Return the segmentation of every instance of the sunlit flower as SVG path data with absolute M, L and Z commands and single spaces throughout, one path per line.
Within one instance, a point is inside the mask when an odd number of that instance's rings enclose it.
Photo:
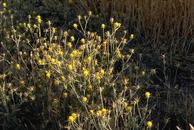
M 88 11 L 88 15 L 91 16 L 92 15 L 92 11 Z
M 69 116 L 68 119 L 70 122 L 73 122 L 77 119 L 72 116 Z
M 78 25 L 75 23 L 74 22 L 73 27 L 77 29 Z
M 7 7 L 7 3 L 5 2 L 3 2 L 2 5 L 5 9 Z
M 68 32 L 66 31 L 64 31 L 63 35 L 65 38 L 68 34 Z
M 75 37 L 73 36 L 71 36 L 70 39 L 72 42 L 75 41 Z
M 134 39 L 135 37 L 135 35 L 133 34 L 130 35 L 130 40 Z
M 19 81 L 20 85 L 25 85 L 25 81 L 23 80 L 21 80 Z
M 67 45 L 69 48 L 72 48 L 72 43 L 70 42 L 68 42 Z
M 37 14 L 36 19 L 38 23 L 42 23 L 42 19 L 40 15 L 38 15 Z
M 90 73 L 89 72 L 86 68 L 81 69 L 83 70 L 84 77 L 85 75 L 86 77 L 89 76 Z
M 113 24 L 114 20 L 114 18 L 110 18 L 110 23 Z
M 64 97 L 67 97 L 68 95 L 67 91 L 66 93 L 65 91 L 63 94 Z
M 145 92 L 145 96 L 146 98 L 150 98 L 151 94 L 150 92 Z
M 78 116 L 78 114 L 76 113 L 72 113 L 72 116 L 75 118 L 79 117 Z
M 87 87 L 88 90 L 92 90 L 93 88 L 93 87 L 90 83 Z
M 103 69 L 101 69 L 100 72 L 101 75 L 104 75 L 105 74 L 105 70 Z
M 88 99 L 86 99 L 88 98 L 84 96 L 83 98 L 82 96 L 82 102 L 85 103 L 86 103 Z
M 147 121 L 146 124 L 148 128 L 151 128 L 153 126 L 153 122 L 151 121 Z
M 115 28 L 117 28 L 121 26 L 121 23 L 117 22 L 115 22 L 114 25 Z
M 129 104 L 126 108 L 127 111 L 131 112 L 132 110 L 132 106 L 130 105 Z
M 20 70 L 21 69 L 20 64 L 16 64 L 15 66 L 17 70 Z
M 84 44 L 86 41 L 83 37 L 80 41 L 80 42 Z
M 90 111 L 89 109 L 90 113 L 92 113 L 93 115 L 94 111 L 95 110 L 90 109 Z
M 101 24 L 101 28 L 104 29 L 106 28 L 106 25 L 105 24 Z
M 77 16 L 78 20 L 81 20 L 81 15 L 79 15 Z
M 49 71 L 46 72 L 46 77 L 50 78 L 51 76 L 51 72 Z

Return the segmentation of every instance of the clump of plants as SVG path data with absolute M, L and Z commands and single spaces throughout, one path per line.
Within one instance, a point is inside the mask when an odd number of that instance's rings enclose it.
M 130 129 L 146 129 L 157 128 L 151 115 L 154 105 L 151 101 L 154 94 L 150 91 L 148 86 L 152 84 L 148 78 L 156 73 L 155 69 L 149 70 L 134 59 L 138 56 L 135 49 L 128 45 L 136 38 L 134 34 L 130 34 L 122 29 L 123 27 L 121 23 L 113 18 L 111 18 L 109 23 L 102 23 L 99 27 L 97 32 L 89 31 L 88 26 L 93 15 L 90 10 L 86 16 L 78 15 L 73 24 L 65 30 L 53 26 L 52 21 L 45 21 L 39 14 L 35 17 L 28 15 L 28 20 L 19 23 L 15 22 L 14 15 L 9 12 L 6 3 L 3 3 L 3 9 L 0 15 L 0 30 L 1 34 L 0 57 L 0 88 L 0 121 L 0 126 L 3 130 L 12 129 L 64 129 L 97 130 Z

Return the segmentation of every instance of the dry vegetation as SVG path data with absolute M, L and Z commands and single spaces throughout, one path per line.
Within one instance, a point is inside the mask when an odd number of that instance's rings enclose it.
M 194 0 L 188 0 L 141 0 L 66 0 L 62 1 L 58 0 L 13 0 L 0 2 L 0 96 L 0 129 L 5 130 L 38 130 L 61 130 L 65 129 L 80 130 L 138 130 L 159 129 L 188 129 L 194 127 L 188 123 L 194 124 L 194 72 L 194 38 Z

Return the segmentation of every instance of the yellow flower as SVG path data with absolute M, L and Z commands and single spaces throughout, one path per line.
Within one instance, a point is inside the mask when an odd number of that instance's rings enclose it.
M 104 75 L 105 74 L 105 70 L 103 69 L 101 69 L 100 72 L 101 75 Z
M 135 35 L 133 34 L 131 34 L 130 37 L 131 40 L 135 38 Z
M 67 91 L 66 93 L 65 91 L 63 94 L 64 97 L 67 97 L 68 95 Z
M 88 99 L 86 99 L 88 98 L 84 96 L 82 99 L 82 102 L 85 103 L 86 103 Z
M 21 85 L 25 85 L 25 81 L 24 80 L 20 80 L 19 82 Z
M 68 121 L 73 122 L 77 119 L 72 116 L 69 116 L 68 119 Z
M 101 28 L 104 29 L 106 28 L 106 25 L 105 24 L 101 24 Z
M 15 66 L 17 70 L 20 70 L 21 69 L 20 64 L 16 64 Z
M 37 14 L 36 19 L 38 23 L 42 23 L 42 19 L 40 15 L 38 15 Z
M 150 98 L 151 94 L 150 92 L 145 92 L 145 96 L 146 98 Z
M 83 37 L 80 41 L 83 45 L 86 41 Z
M 118 49 L 115 50 L 115 55 L 119 58 L 123 57 L 122 56 L 121 51 Z
M 101 78 L 101 76 L 99 72 L 98 72 L 94 74 L 94 78 L 98 80 L 102 79 Z
M 78 20 L 81 20 L 81 15 L 79 15 L 77 16 Z
M 52 58 L 51 59 L 51 63 L 53 63 L 53 65 L 56 61 L 56 59 Z
M 106 46 L 107 44 L 107 42 L 105 40 L 103 43 L 103 46 Z
M 93 86 L 91 84 L 87 86 L 88 90 L 92 90 L 93 88 Z
M 90 113 L 92 113 L 93 115 L 94 112 L 95 111 L 91 109 L 90 111 L 89 109 Z
M 84 77 L 85 75 L 86 77 L 89 76 L 90 73 L 89 72 L 86 68 L 81 69 L 83 70 Z
M 126 108 L 127 111 L 131 112 L 132 110 L 132 106 L 130 105 L 129 104 Z
M 5 9 L 7 7 L 7 3 L 5 2 L 3 2 L 2 5 Z
M 70 39 L 72 42 L 75 41 L 75 37 L 73 36 L 71 36 Z
M 91 16 L 92 15 L 92 11 L 88 11 L 88 15 Z
M 77 29 L 78 25 L 75 23 L 74 22 L 73 27 Z
M 110 18 L 110 23 L 113 24 L 114 20 L 114 18 Z
M 151 128 L 153 126 L 153 122 L 151 121 L 147 121 L 146 125 L 147 125 L 148 128 Z
M 46 77 L 50 78 L 51 76 L 51 75 L 50 71 L 47 71 L 46 73 Z
M 105 114 L 109 111 L 105 108 L 102 108 L 101 111 L 104 115 Z
M 100 110 L 99 109 L 96 113 L 97 116 L 102 116 L 102 111 Z
M 63 35 L 65 38 L 68 34 L 68 32 L 66 31 L 64 31 Z
M 67 45 L 69 48 L 72 48 L 72 43 L 70 42 L 68 42 Z
M 109 73 L 110 75 L 113 71 L 113 67 L 110 67 L 109 69 Z
M 79 117 L 78 116 L 78 114 L 76 113 L 72 113 L 71 117 L 72 116 L 75 118 Z
M 121 26 L 121 23 L 117 22 L 115 22 L 114 25 L 115 28 L 117 28 Z
M 72 64 L 69 64 L 68 67 L 69 70 L 73 70 L 73 68 L 74 68 Z
M 57 65 L 60 66 L 62 65 L 62 62 L 61 61 L 57 61 Z

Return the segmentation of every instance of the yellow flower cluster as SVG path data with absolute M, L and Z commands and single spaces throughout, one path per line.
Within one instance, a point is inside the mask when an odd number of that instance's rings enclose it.
M 108 114 L 109 110 L 105 108 L 103 108 L 101 109 L 96 111 L 96 115 L 100 117 L 104 116 Z
M 39 14 L 38 16 L 37 14 L 36 19 L 39 24 L 42 23 L 42 18 Z
M 73 113 L 68 117 L 68 121 L 72 123 L 73 122 L 75 122 L 78 116 L 78 114 L 77 113 Z

